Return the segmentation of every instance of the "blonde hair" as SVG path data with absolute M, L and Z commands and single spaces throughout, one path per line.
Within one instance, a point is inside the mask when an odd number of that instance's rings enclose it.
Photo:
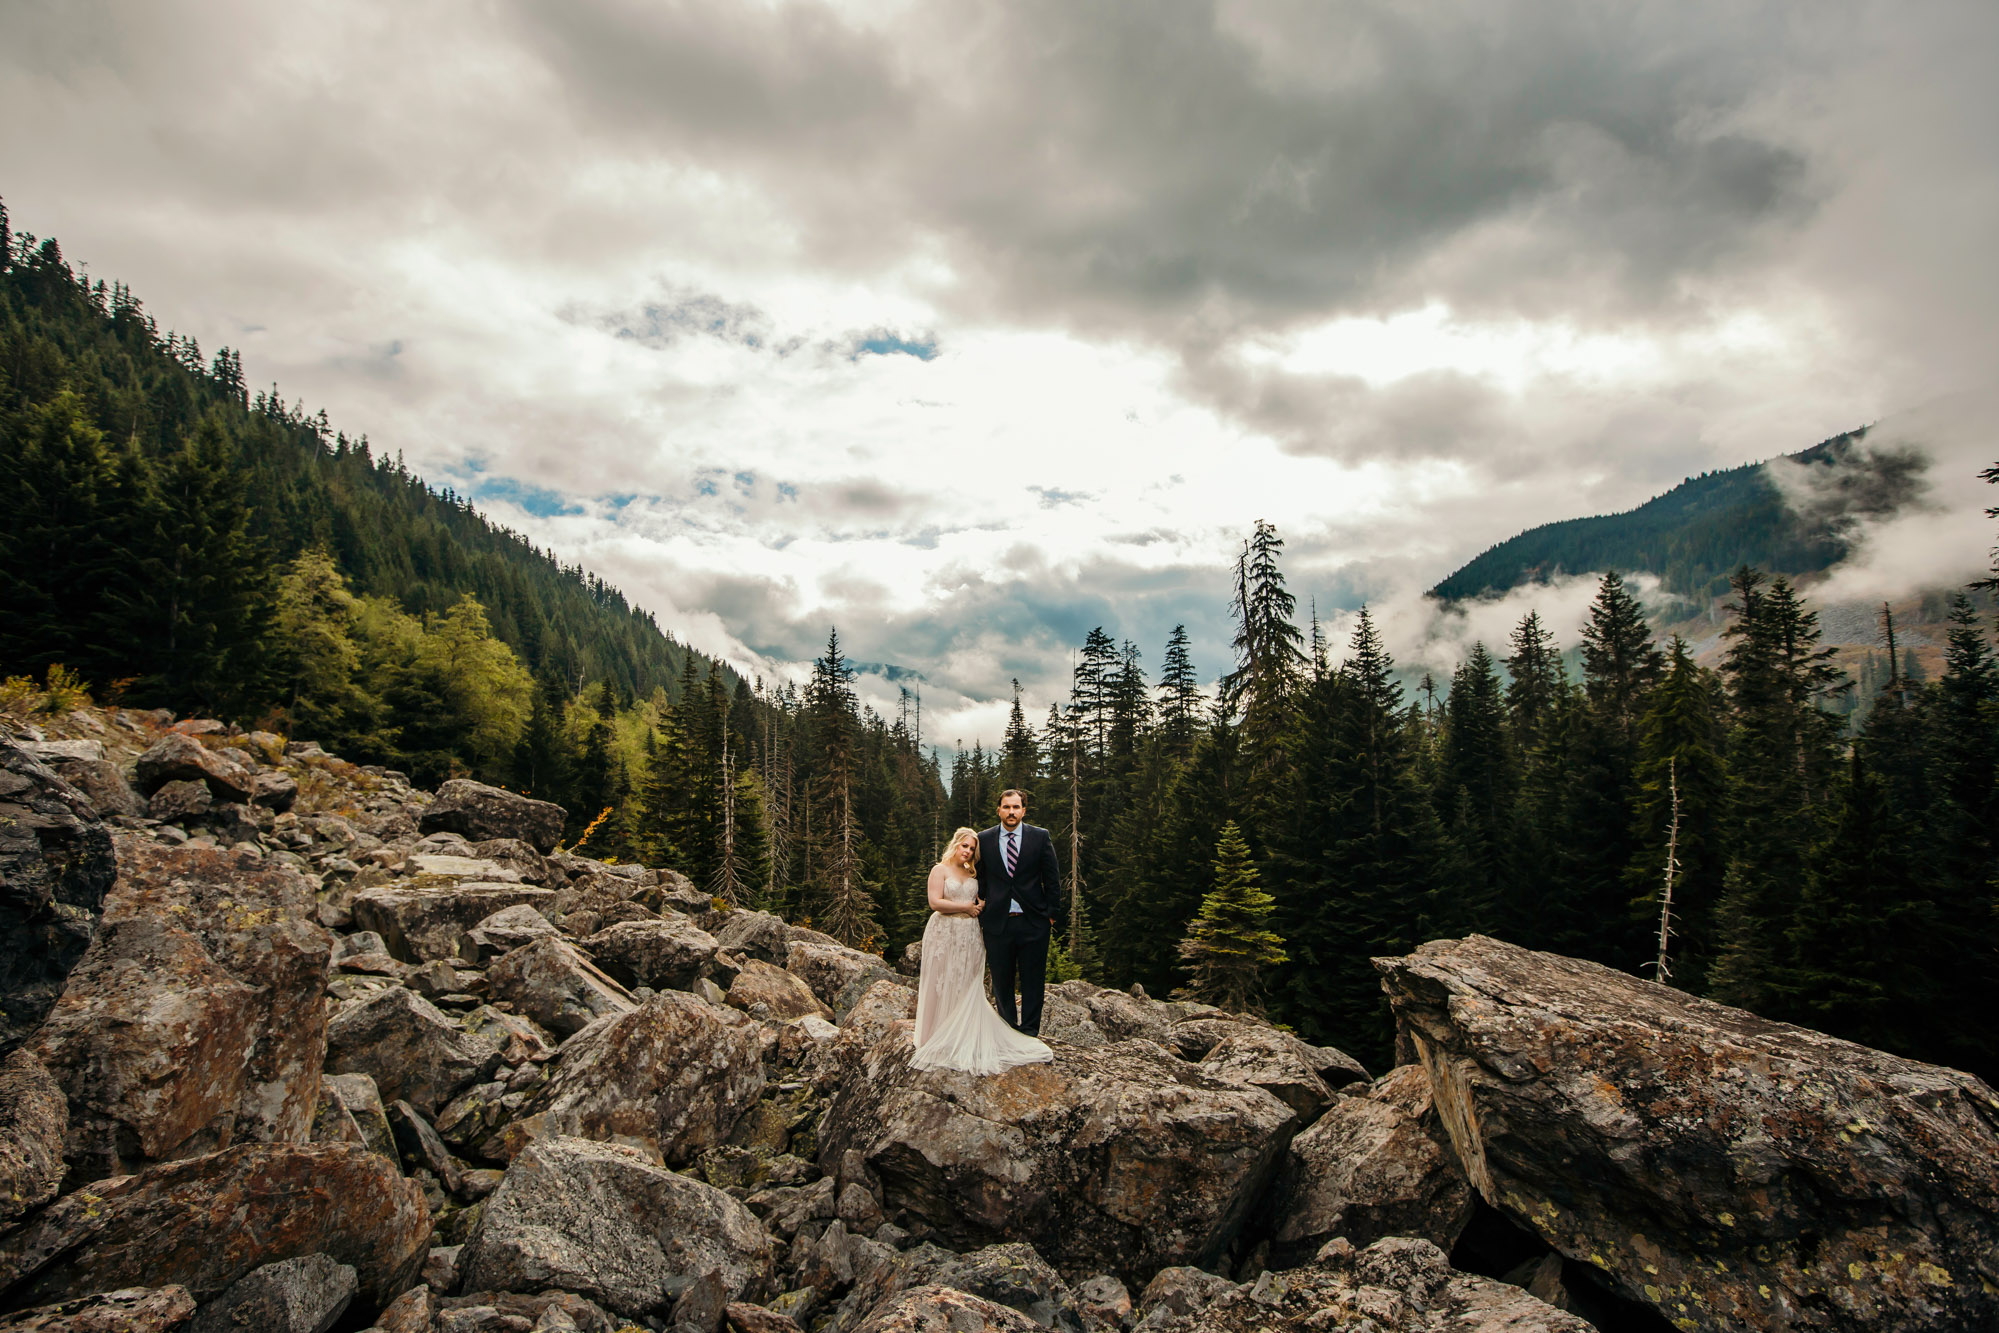
M 980 847 L 976 830 L 967 826 L 961 826 L 954 832 L 939 858 L 939 863 L 943 864 L 950 860 L 952 853 L 960 841 L 969 835 L 972 841 L 972 867 L 976 869 L 980 860 Z

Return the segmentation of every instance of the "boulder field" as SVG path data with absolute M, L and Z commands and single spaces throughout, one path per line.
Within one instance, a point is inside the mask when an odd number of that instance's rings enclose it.
M 1044 1023 L 1056 1059 L 987 1079 L 910 1067 L 914 970 L 699 891 L 669 868 L 608 865 L 560 849 L 561 809 L 462 779 L 433 794 L 305 743 L 156 712 L 90 708 L 33 723 L 0 717 L 0 1330 L 381 1330 L 385 1333 L 945 1333 L 1194 1333 L 1198 1331 L 1966 1330 L 1999 1328 L 1999 1098 L 1979 1079 L 1777 1024 L 1593 965 L 1471 936 L 1376 960 L 1409 1062 L 1380 1073 L 1254 1017 L 1072 981 L 1051 989 Z

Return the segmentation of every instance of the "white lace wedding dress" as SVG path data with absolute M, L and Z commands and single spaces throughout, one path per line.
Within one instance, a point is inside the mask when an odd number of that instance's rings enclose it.
M 952 1069 L 988 1076 L 1022 1064 L 1052 1061 L 1052 1050 L 1039 1039 L 1017 1031 L 1000 1018 L 987 997 L 984 981 L 986 957 L 979 917 L 933 913 L 922 938 L 913 1066 L 924 1069 Z M 976 879 L 952 877 L 947 870 L 942 894 L 952 902 L 971 903 L 977 896 Z

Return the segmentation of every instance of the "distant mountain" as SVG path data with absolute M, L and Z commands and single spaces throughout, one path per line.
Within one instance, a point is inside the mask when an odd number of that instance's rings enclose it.
M 1431 594 L 1448 602 L 1490 595 L 1564 575 L 1606 570 L 1651 572 L 1661 578 L 1667 590 L 1696 600 L 1725 592 L 1729 572 L 1745 563 L 1765 571 L 1795 575 L 1823 571 L 1848 553 L 1843 510 L 1801 515 L 1786 503 L 1765 462 L 1700 475 L 1632 510 L 1617 514 L 1564 520 L 1535 527 L 1491 547 L 1436 585 Z M 1868 432 L 1863 428 L 1831 438 L 1780 461 L 1834 469 L 1846 461 Z

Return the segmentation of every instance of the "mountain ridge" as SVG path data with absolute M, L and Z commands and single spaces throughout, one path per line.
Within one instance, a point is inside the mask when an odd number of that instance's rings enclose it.
M 1449 603 L 1501 593 L 1526 584 L 1550 582 L 1563 575 L 1612 569 L 1655 573 L 1666 591 L 1701 600 L 1725 592 L 1728 572 L 1743 564 L 1785 575 L 1818 573 L 1850 553 L 1838 513 L 1799 515 L 1769 473 L 1774 462 L 1831 467 L 1849 460 L 1872 427 L 1863 426 L 1778 458 L 1697 475 L 1631 509 L 1606 515 L 1583 516 L 1537 525 L 1491 546 L 1434 585 L 1429 595 Z

